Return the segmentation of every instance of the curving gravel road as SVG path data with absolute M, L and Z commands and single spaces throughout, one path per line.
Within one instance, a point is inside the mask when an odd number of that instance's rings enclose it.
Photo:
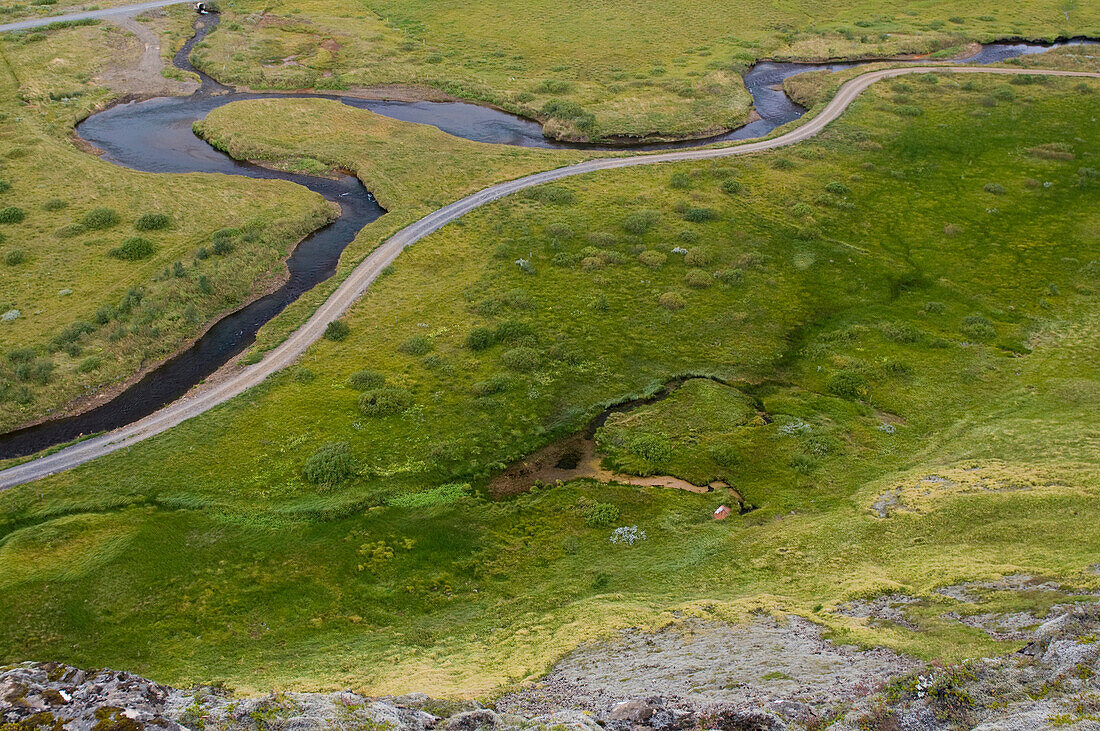
M 191 2 L 193 0 L 153 0 L 144 3 L 49 16 L 4 24 L 0 24 L 0 32 L 24 30 L 51 25 L 55 23 L 94 19 L 108 18 L 112 16 L 131 15 L 152 9 Z
M 328 324 L 342 315 L 366 290 L 386 266 L 393 262 L 404 248 L 420 240 L 470 211 L 521 190 L 555 180 L 597 171 L 660 163 L 711 159 L 755 153 L 790 145 L 813 137 L 839 116 L 865 90 L 877 81 L 906 74 L 937 72 L 945 73 L 1021 74 L 1100 78 L 1100 73 L 1047 70 L 942 66 L 923 66 L 880 70 L 861 75 L 846 82 L 818 115 L 796 129 L 775 138 L 731 147 L 688 150 L 593 160 L 539 173 L 488 187 L 437 210 L 396 233 L 365 258 L 304 324 L 258 362 L 215 385 L 199 387 L 191 394 L 134 423 L 0 472 L 0 491 L 75 467 L 153 436 L 214 407 L 259 384 L 272 374 L 294 363 L 305 350 L 322 336 Z

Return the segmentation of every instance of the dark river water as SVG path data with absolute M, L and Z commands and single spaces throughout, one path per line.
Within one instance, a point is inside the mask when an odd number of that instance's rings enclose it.
M 546 148 L 625 149 L 621 147 L 564 144 L 545 138 L 539 123 L 486 107 L 461 102 L 403 102 L 368 100 L 324 94 L 237 93 L 201 73 L 202 88 L 192 96 L 164 98 L 118 105 L 91 116 L 76 127 L 79 136 L 103 151 L 103 159 L 121 166 L 148 172 L 178 173 L 201 172 L 293 181 L 340 205 L 340 218 L 310 235 L 295 248 L 287 262 L 290 277 L 282 287 L 218 321 L 190 347 L 167 361 L 109 401 L 80 415 L 56 419 L 0 435 L 0 459 L 22 456 L 93 433 L 115 429 L 145 416 L 182 396 L 254 342 L 257 330 L 305 292 L 334 274 L 342 252 L 364 226 L 385 213 L 355 177 L 343 175 L 333 179 L 274 171 L 233 159 L 202 141 L 192 132 L 192 124 L 217 107 L 239 100 L 295 97 L 328 98 L 399 120 L 431 125 L 452 135 L 480 142 Z M 815 64 L 760 62 L 743 77 L 760 119 L 729 133 L 705 140 L 647 145 L 630 149 L 667 149 L 758 137 L 800 117 L 806 110 L 790 100 L 780 87 L 784 79 L 796 74 L 820 69 L 841 70 L 866 62 Z M 987 45 L 967 63 L 991 63 L 1022 55 L 1044 51 L 1052 46 L 1004 43 Z M 175 65 L 197 73 L 188 60 L 192 46 L 217 26 L 215 15 L 199 19 L 196 35 L 176 54 Z

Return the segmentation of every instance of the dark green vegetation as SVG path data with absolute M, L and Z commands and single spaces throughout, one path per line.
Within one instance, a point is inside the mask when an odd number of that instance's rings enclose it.
M 809 2 L 802 0 L 700 0 L 687 4 L 670 0 L 590 4 L 553 0 L 534 3 L 504 0 L 441 3 L 422 0 L 371 0 L 350 4 L 321 0 L 234 0 L 224 3 L 222 28 L 197 48 L 194 56 L 202 68 L 224 80 L 256 87 L 338 89 L 389 84 L 414 86 L 413 93 L 446 94 L 491 103 L 544 122 L 547 135 L 564 139 L 703 136 L 744 123 L 752 105 L 739 74 L 760 58 L 811 60 L 850 57 L 885 57 L 902 53 L 932 53 L 948 58 L 969 42 L 1011 37 L 1048 38 L 1100 34 L 1100 10 L 1095 3 L 1054 0 L 1023 0 L 1011 4 L 989 0 L 975 0 L 964 7 L 949 0 L 877 0 Z
M 233 309 L 284 274 L 282 259 L 299 239 L 334 215 L 322 198 L 288 183 L 205 176 L 150 175 L 120 169 L 76 148 L 71 138 L 73 124 L 113 95 L 93 79 L 109 63 L 124 64 L 140 54 L 136 38 L 108 25 L 0 35 L 0 257 L 0 314 L 7 313 L 0 323 L 0 431 L 7 431 L 106 389 L 112 389 L 191 340 L 218 314 Z
M 944 610 L 976 611 L 932 591 L 935 586 L 1019 570 L 1095 588 L 1097 462 L 1098 336 L 1100 158 L 1100 86 L 1062 80 L 1013 88 L 1013 101 L 1000 101 L 1001 78 L 945 77 L 939 83 L 883 82 L 813 142 L 753 158 L 597 173 L 487 206 L 411 248 L 345 317 L 347 337 L 320 341 L 298 364 L 251 392 L 154 440 L 0 496 L 0 659 L 42 658 L 123 667 L 169 682 L 226 680 L 238 688 L 360 686 L 376 691 L 488 692 L 543 668 L 560 653 L 610 627 L 663 621 L 675 608 L 729 618 L 757 608 L 796 611 L 831 625 L 846 640 L 882 642 L 927 657 L 956 658 L 1002 651 L 983 633 L 942 619 Z M 610 421 L 599 436 L 615 466 L 630 471 L 666 470 L 685 479 L 727 478 L 758 510 L 717 523 L 709 515 L 724 496 L 578 482 L 491 502 L 480 488 L 507 463 L 581 427 L 607 403 L 652 392 L 676 375 L 704 375 L 665 400 Z M 899 590 L 924 599 L 922 632 L 866 624 L 831 612 L 841 600 Z M 649 537 L 631 546 L 609 543 L 611 529 L 636 525 Z M 267 119 L 256 116 L 235 123 L 240 139 L 267 133 Z M 325 134 L 302 152 L 324 162 Z

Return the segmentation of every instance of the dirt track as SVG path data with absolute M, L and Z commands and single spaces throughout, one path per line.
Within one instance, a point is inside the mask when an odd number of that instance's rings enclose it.
M 846 82 L 819 114 L 794 130 L 774 138 L 731 147 L 688 150 L 592 160 L 535 174 L 489 187 L 437 210 L 396 233 L 365 258 L 303 325 L 261 360 L 216 385 L 198 388 L 191 394 L 132 424 L 0 472 L 0 491 L 72 468 L 155 435 L 208 410 L 259 384 L 269 376 L 293 363 L 306 349 L 320 338 L 328 324 L 342 315 L 366 290 L 387 265 L 393 262 L 404 248 L 422 239 L 470 211 L 527 188 L 560 179 L 597 171 L 660 163 L 712 159 L 750 154 L 791 145 L 815 136 L 840 115 L 865 90 L 877 81 L 908 74 L 941 73 L 1019 74 L 1100 78 L 1100 73 L 1049 70 L 939 66 L 921 66 L 880 70 L 861 75 Z M 171 4 L 165 0 L 158 0 L 151 7 Z

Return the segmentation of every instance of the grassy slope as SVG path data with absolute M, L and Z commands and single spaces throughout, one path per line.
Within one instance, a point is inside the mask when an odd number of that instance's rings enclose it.
M 134 0 L 97 0 L 97 2 L 86 2 L 86 0 L 31 0 L 27 2 L 12 2 L 0 7 L 0 24 L 8 23 L 17 21 L 111 7 L 128 4 L 132 4 Z
M 817 617 L 847 639 L 883 642 L 928 657 L 955 658 L 999 650 L 985 635 L 940 618 L 947 609 L 969 612 L 1019 605 L 1019 597 L 962 606 L 930 590 L 960 579 L 1024 570 L 1094 587 L 1096 505 L 1097 319 L 1097 181 L 1088 174 L 1100 155 L 1100 86 L 1060 81 L 1014 88 L 1015 100 L 982 106 L 1005 82 L 979 78 L 966 90 L 946 78 L 938 83 L 890 82 L 871 91 L 817 141 L 749 159 L 599 173 L 556 186 L 554 195 L 501 200 L 411 248 L 347 317 L 352 334 L 340 343 L 321 341 L 292 369 L 253 392 L 147 443 L 0 496 L 6 534 L 0 546 L 0 656 L 122 666 L 172 683 L 224 679 L 241 688 L 360 686 L 375 691 L 429 689 L 436 694 L 479 694 L 537 672 L 577 642 L 614 626 L 665 621 L 677 607 L 724 617 L 776 606 Z M 713 373 L 738 386 L 726 408 L 715 393 L 639 411 L 635 421 L 669 437 L 673 472 L 706 460 L 760 509 L 720 524 L 708 519 L 720 496 L 575 483 L 496 503 L 426 489 L 460 480 L 477 485 L 503 463 L 579 426 L 604 403 L 684 372 Z M 919 634 L 895 626 L 871 627 L 829 611 L 842 599 L 899 589 L 924 597 Z M 414 406 L 401 415 L 362 416 L 346 378 L 364 367 L 409 390 Z M 357 473 L 335 488 L 319 489 L 301 477 L 305 459 L 327 440 L 348 441 Z M 537 367 L 525 372 L 514 342 L 474 353 L 462 344 L 471 328 L 510 320 L 530 324 Z M 639 525 L 650 537 L 632 548 L 608 546 L 609 527 L 588 527 L 582 516 L 594 501 L 613 503 L 624 525 Z M 876 519 L 869 508 L 881 494 L 899 489 L 907 509 Z M 636 235 L 623 229 L 628 214 L 655 210 L 653 229 Z M 769 425 L 743 424 L 739 404 L 749 398 L 769 414 Z M 425 335 L 432 352 L 414 356 L 398 348 L 412 336 Z M 636 262 L 639 249 L 668 254 L 657 269 Z M 667 311 L 656 303 L 666 291 L 682 295 L 684 309 Z M 502 374 L 508 379 L 495 395 L 480 384 Z M 530 257 L 534 275 L 513 263 Z
M 1100 8 L 1081 2 L 1068 9 L 1062 0 L 1031 0 L 1010 5 L 984 0 L 960 10 L 957 3 L 936 0 L 915 5 L 898 0 L 855 3 L 745 0 L 735 5 L 710 0 L 686 4 L 669 0 L 581 5 L 560 0 L 535 4 L 504 0 L 446 3 L 417 0 L 370 0 L 350 5 L 321 0 L 278 0 L 268 3 L 236 0 L 226 3 L 224 26 L 196 51 L 203 68 L 219 78 L 258 87 L 326 88 L 393 83 L 430 85 L 461 96 L 491 102 L 546 121 L 548 134 L 566 138 L 661 135 L 698 135 L 742 124 L 752 105 L 738 74 L 760 57 L 803 59 L 891 55 L 904 52 L 924 53 L 956 47 L 968 40 L 989 40 L 1009 36 L 1041 38 L 1100 33 Z M 551 99 L 581 105 L 550 115 L 544 107 Z
M 5 64 L 0 80 L 0 134 L 5 142 L 0 178 L 11 185 L 0 197 L 0 207 L 16 207 L 25 213 L 22 221 L 0 225 L 0 311 L 18 310 L 21 316 L 0 326 L 0 431 L 44 414 L 75 397 L 129 377 L 143 365 L 168 354 L 194 335 L 216 314 L 240 304 L 259 281 L 276 278 L 283 270 L 281 260 L 294 243 L 333 215 L 323 199 L 293 184 L 198 175 L 186 176 L 144 174 L 120 169 L 77 149 L 69 138 L 74 123 L 110 94 L 91 79 L 103 56 L 113 56 L 121 63 L 137 52 L 132 36 L 108 26 L 87 26 L 45 33 L 6 35 L 0 42 Z M 211 247 L 212 233 L 229 226 L 251 229 L 231 254 L 198 261 L 194 256 L 200 246 Z M 142 236 L 157 248 L 151 258 L 124 262 L 107 253 L 132 236 Z M 7 354 L 33 347 L 33 359 L 54 365 L 47 378 L 25 372 Z M 82 228 L 79 223 L 90 210 L 106 207 L 118 213 L 118 222 L 101 230 Z M 145 213 L 169 214 L 173 224 L 165 230 L 135 232 L 135 221 Z M 91 323 L 93 331 L 71 340 L 62 335 L 73 322 Z M 119 306 L 133 287 L 142 292 L 141 302 L 128 308 Z M 163 274 L 178 261 L 184 277 Z M 208 292 L 201 291 L 199 277 L 208 279 Z

